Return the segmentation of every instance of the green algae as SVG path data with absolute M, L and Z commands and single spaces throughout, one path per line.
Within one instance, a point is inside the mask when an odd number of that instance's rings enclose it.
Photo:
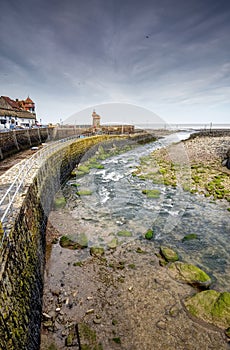
M 153 230 L 149 229 L 145 234 L 145 238 L 148 240 L 151 240 L 153 238 L 154 234 Z
M 107 244 L 108 248 L 113 249 L 115 249 L 117 247 L 118 243 L 118 239 L 115 237 Z
M 230 321 L 230 292 L 218 292 L 214 290 L 206 290 L 208 291 L 203 291 L 194 295 L 194 296 L 190 297 L 185 300 L 185 306 L 192 315 L 205 321 L 213 324 L 224 329 L 229 327 Z
M 164 259 L 168 262 L 174 262 L 180 259 L 179 258 L 179 257 L 177 253 L 173 250 L 171 248 L 165 247 L 161 246 L 163 247 L 160 247 L 160 252 Z
M 188 241 L 196 239 L 199 239 L 197 234 L 191 233 L 192 234 L 188 234 L 183 237 L 182 242 Z
M 121 340 L 120 337 L 115 337 L 111 339 L 117 344 L 121 344 Z
M 125 230 L 121 230 L 123 231 L 119 231 L 117 234 L 117 236 L 122 237 L 132 237 L 132 232 Z
M 177 261 L 169 265 L 169 270 L 173 275 L 175 278 L 179 280 L 187 283 L 193 285 L 199 286 L 205 288 L 207 288 L 211 283 L 211 277 L 198 267 L 194 265 L 180 262 Z
M 146 195 L 148 199 L 149 198 L 159 198 L 161 193 L 161 191 L 157 189 L 146 189 L 142 190 L 142 193 Z
M 84 189 L 86 190 L 81 190 L 77 191 L 77 194 L 80 196 L 87 196 L 92 195 L 93 192 L 90 190 Z
M 59 209 L 64 208 L 66 204 L 66 200 L 64 196 L 59 196 L 55 198 L 54 201 L 54 207 L 56 210 Z
M 97 257 L 104 255 L 104 248 L 102 247 L 91 247 L 90 250 L 90 254 L 93 256 L 99 256 Z
M 82 248 L 82 246 L 77 242 L 70 237 L 68 236 L 62 236 L 60 239 L 60 246 L 63 248 L 67 248 L 73 250 Z
M 84 323 L 79 323 L 78 326 L 79 334 L 81 342 L 81 349 L 84 350 L 103 350 L 102 344 L 97 341 L 97 338 L 96 331 L 91 328 L 88 324 Z

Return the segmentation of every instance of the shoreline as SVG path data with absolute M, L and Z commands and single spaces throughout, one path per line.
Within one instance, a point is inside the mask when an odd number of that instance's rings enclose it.
M 226 157 L 226 154 L 230 147 L 230 136 L 212 136 L 196 134 L 192 134 L 190 138 L 173 144 L 169 146 L 153 151 L 150 156 L 147 156 L 134 174 L 144 179 L 149 179 L 156 183 L 160 183 L 171 186 L 180 186 L 186 191 L 193 193 L 197 193 L 214 200 L 218 199 L 230 202 L 230 170 L 221 164 Z

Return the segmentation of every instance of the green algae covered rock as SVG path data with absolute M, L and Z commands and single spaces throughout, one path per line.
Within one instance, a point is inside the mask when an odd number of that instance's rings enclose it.
M 87 248 L 88 246 L 88 238 L 86 234 L 84 233 L 80 233 L 77 238 L 77 242 L 79 243 L 82 248 Z
M 132 233 L 131 232 L 126 230 L 121 230 L 123 231 L 119 231 L 117 234 L 117 236 L 122 237 L 132 237 Z
M 179 258 L 179 257 L 177 253 L 173 250 L 171 248 L 165 247 L 161 246 L 163 247 L 160 247 L 160 253 L 163 258 L 168 262 L 174 262 L 180 259 Z
M 118 243 L 118 239 L 115 237 L 107 244 L 108 248 L 113 249 L 115 249 L 117 247 Z
M 87 189 L 83 189 L 85 190 L 81 190 L 77 191 L 77 194 L 80 196 L 87 196 L 92 195 L 92 191 Z
M 180 262 L 177 261 L 169 265 L 169 271 L 172 276 L 173 277 L 178 280 L 192 285 L 197 287 L 204 288 L 208 288 L 211 284 L 211 278 L 202 270 L 198 267 L 194 265 Z
M 54 208 L 57 210 L 65 207 L 66 203 L 66 200 L 64 196 L 59 196 L 55 198 L 54 203 Z
M 142 193 L 146 195 L 148 199 L 149 198 L 159 198 L 161 193 L 161 191 L 157 189 L 146 189 L 142 190 Z
M 80 244 L 72 239 L 71 237 L 67 236 L 62 236 L 60 239 L 60 246 L 63 248 L 73 249 L 72 250 L 81 248 Z
M 145 238 L 148 240 L 151 240 L 152 239 L 154 235 L 153 230 L 149 229 L 145 234 Z
M 102 247 L 91 247 L 90 249 L 90 253 L 92 256 L 96 256 L 98 257 L 104 255 L 104 248 Z
M 183 237 L 182 242 L 188 241 L 196 239 L 198 239 L 198 235 L 193 233 L 189 234 L 188 234 Z
M 218 327 L 228 330 L 230 325 L 230 292 L 218 292 L 214 290 L 206 290 L 208 291 L 203 291 L 194 295 L 194 296 L 187 298 L 184 303 L 187 310 L 194 316 Z

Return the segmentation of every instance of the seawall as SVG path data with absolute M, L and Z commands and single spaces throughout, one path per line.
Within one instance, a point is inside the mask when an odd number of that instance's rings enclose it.
M 38 350 L 40 345 L 40 331 L 42 304 L 44 262 L 46 239 L 45 234 L 48 215 L 52 207 L 54 195 L 68 178 L 71 172 L 88 150 L 102 142 L 108 141 L 111 147 L 115 144 L 121 147 L 126 143 L 140 143 L 153 140 L 152 135 L 140 135 L 134 136 L 117 136 L 103 135 L 68 141 L 64 143 L 60 142 L 60 148 L 49 153 L 42 157 L 40 163 L 36 162 L 29 171 L 29 175 L 25 178 L 23 188 L 16 197 L 15 204 L 11 209 L 9 221 L 11 221 L 9 225 L 0 223 L 0 342 L 0 349 L 9 350 Z M 14 174 L 15 170 L 12 168 L 0 178 L 0 186 L 7 187 L 13 182 L 9 175 L 9 171 Z
M 83 139 L 79 139 L 66 145 L 63 143 L 63 148 L 49 155 L 35 172 L 33 177 L 28 178 L 25 185 L 25 189 L 18 199 L 22 204 L 18 208 L 13 208 L 14 215 L 15 219 L 12 227 L 4 240 L 0 249 L 0 308 L 1 312 L 0 317 L 0 349 L 15 350 L 38 350 L 40 343 L 40 330 L 42 303 L 43 279 L 45 248 L 45 232 L 47 220 L 53 202 L 53 198 L 63 182 L 67 179 L 70 173 L 86 151 L 96 144 L 107 140 L 112 137 L 107 135 L 102 135 Z
M 81 134 L 84 130 L 77 129 L 73 128 L 57 127 L 53 128 L 52 126 L 48 128 L 39 128 L 18 130 L 14 130 L 6 132 L 0 132 L 0 160 L 8 157 L 11 155 L 34 146 L 38 146 L 42 143 L 49 141 L 53 141 L 72 136 Z

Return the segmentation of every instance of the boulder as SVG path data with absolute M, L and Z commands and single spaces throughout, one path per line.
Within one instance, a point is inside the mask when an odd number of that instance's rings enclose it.
M 187 310 L 194 316 L 216 326 L 224 329 L 228 329 L 230 324 L 230 292 L 218 292 L 214 290 L 206 290 L 208 291 L 203 291 L 192 296 L 187 298 L 184 303 Z
M 104 248 L 102 247 L 91 247 L 90 249 L 90 253 L 92 256 L 96 256 L 99 257 L 103 255 L 104 255 Z
M 170 248 L 161 246 L 160 249 L 160 253 L 163 258 L 168 262 L 174 262 L 178 260 L 179 260 L 179 256 L 178 255 L 175 251 Z
M 178 280 L 203 289 L 207 289 L 211 284 L 211 278 L 202 270 L 196 266 L 194 265 L 180 262 L 176 262 L 169 265 L 169 272 L 172 276 L 174 278 Z

